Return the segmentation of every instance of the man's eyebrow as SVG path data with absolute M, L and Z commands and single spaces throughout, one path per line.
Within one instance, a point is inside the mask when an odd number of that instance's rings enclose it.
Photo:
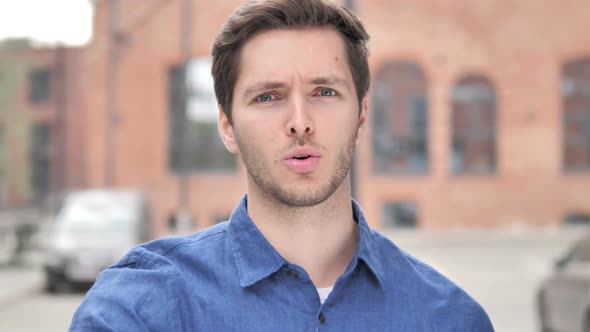
M 277 81 L 262 81 L 254 84 L 247 88 L 243 94 L 244 97 L 247 97 L 252 94 L 262 91 L 275 89 L 285 87 L 285 83 Z
M 348 81 L 337 76 L 323 76 L 321 77 L 317 77 L 312 79 L 310 82 L 317 85 L 328 85 L 332 86 L 337 85 L 344 86 L 348 86 Z
M 251 95 L 263 91 L 286 87 L 286 83 L 279 81 L 261 81 L 255 83 L 246 89 L 243 94 L 244 97 L 247 97 Z M 348 82 L 340 77 L 331 75 L 332 76 L 323 76 L 314 78 L 310 80 L 311 83 L 316 85 L 341 86 L 348 86 Z

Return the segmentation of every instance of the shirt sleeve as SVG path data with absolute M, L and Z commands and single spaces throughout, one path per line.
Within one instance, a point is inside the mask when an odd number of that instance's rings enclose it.
M 161 256 L 152 253 L 141 247 L 133 250 L 117 263 L 101 273 L 75 313 L 68 331 L 179 331 L 178 301 L 173 292 L 177 274 L 172 264 Z

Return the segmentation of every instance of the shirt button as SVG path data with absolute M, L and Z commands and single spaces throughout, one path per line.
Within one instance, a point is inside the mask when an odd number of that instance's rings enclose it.
M 320 323 L 323 324 L 324 324 L 325 320 L 325 315 L 322 313 L 320 313 L 318 318 Z
M 289 270 L 288 273 L 289 277 L 294 278 L 292 279 L 297 279 L 299 277 L 299 273 L 298 275 L 297 271 L 293 270 Z

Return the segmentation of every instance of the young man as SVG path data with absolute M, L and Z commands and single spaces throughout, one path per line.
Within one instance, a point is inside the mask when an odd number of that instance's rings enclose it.
M 484 309 L 460 288 L 428 266 L 402 251 L 387 239 L 369 228 L 360 208 L 351 198 L 348 174 L 357 138 L 365 130 L 367 118 L 367 92 L 369 85 L 367 34 L 360 21 L 348 11 L 326 0 L 271 0 L 264 2 L 248 2 L 232 15 L 222 29 L 213 47 L 213 73 L 219 106 L 219 133 L 228 150 L 241 156 L 247 170 L 247 194 L 238 205 L 229 221 L 190 236 L 159 240 L 137 247 L 119 262 L 102 273 L 74 316 L 71 329 L 75 331 L 366 331 L 494 331 Z

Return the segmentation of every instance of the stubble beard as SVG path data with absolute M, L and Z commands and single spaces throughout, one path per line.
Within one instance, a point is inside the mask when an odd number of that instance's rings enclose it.
M 325 201 L 339 188 L 349 172 L 353 158 L 358 131 L 356 129 L 349 139 L 346 146 L 338 154 L 337 163 L 327 183 L 317 190 L 300 192 L 288 188 L 277 179 L 273 179 L 270 171 L 264 164 L 262 156 L 254 150 L 242 144 L 242 141 L 236 137 L 236 141 L 239 147 L 242 159 L 249 176 L 260 189 L 282 204 L 291 207 L 308 207 L 317 205 Z M 304 140 L 301 142 L 297 142 L 297 145 L 303 145 L 308 141 Z

